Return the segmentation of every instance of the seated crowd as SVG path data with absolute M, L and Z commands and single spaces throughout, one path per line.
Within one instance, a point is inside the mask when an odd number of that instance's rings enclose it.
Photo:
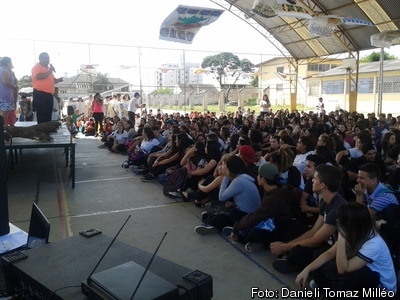
M 196 206 L 205 208 L 201 216 L 203 224 L 196 227 L 195 232 L 202 235 L 223 232 L 234 242 L 242 243 L 249 253 L 267 249 L 277 257 L 272 267 L 283 274 L 298 272 L 296 283 L 303 288 L 311 278 L 310 286 L 339 290 L 359 290 L 363 288 L 384 288 L 389 292 L 396 293 L 400 234 L 399 186 L 400 182 L 400 117 L 382 114 L 377 119 L 373 113 L 366 116 L 341 110 L 325 114 L 281 111 L 258 116 L 250 112 L 238 112 L 217 116 L 213 113 L 163 114 L 160 110 L 141 119 L 137 130 L 131 121 L 105 118 L 101 133 L 106 146 L 110 151 L 129 155 L 125 166 L 141 177 L 143 183 L 155 180 L 163 184 L 163 194 L 172 197 L 179 197 L 186 201 L 193 201 Z

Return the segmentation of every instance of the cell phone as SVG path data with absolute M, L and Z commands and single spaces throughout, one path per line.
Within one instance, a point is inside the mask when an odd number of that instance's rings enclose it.
M 102 233 L 102 231 L 97 229 L 95 229 L 91 228 L 93 229 L 89 229 L 79 232 L 79 234 L 80 234 L 87 237 L 91 237 Z

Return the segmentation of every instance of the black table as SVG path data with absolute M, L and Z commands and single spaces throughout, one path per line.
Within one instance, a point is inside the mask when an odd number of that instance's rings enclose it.
M 75 150 L 76 144 L 73 138 L 71 141 L 71 137 L 69 132 L 65 126 L 62 126 L 57 132 L 51 134 L 52 140 L 47 142 L 17 137 L 12 139 L 12 144 L 8 143 L 4 146 L 9 150 L 10 157 L 11 155 L 12 166 L 13 168 L 13 161 L 14 157 L 13 150 L 32 149 L 60 148 L 64 148 L 66 164 L 66 167 L 68 167 L 69 161 L 69 156 L 71 157 L 70 166 L 70 176 L 72 184 L 72 188 L 76 187 L 75 186 Z M 21 122 L 15 125 L 18 126 L 31 126 L 36 124 L 36 122 Z M 15 151 L 15 159 L 17 159 L 17 151 Z

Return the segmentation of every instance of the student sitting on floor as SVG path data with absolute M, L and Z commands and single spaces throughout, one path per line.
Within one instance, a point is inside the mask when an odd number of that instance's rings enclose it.
M 270 244 L 271 253 L 278 256 L 287 255 L 286 258 L 277 259 L 272 266 L 278 271 L 285 274 L 294 272 L 303 268 L 312 262 L 315 251 L 328 247 L 335 242 L 337 231 L 336 218 L 337 208 L 348 203 L 338 192 L 341 185 L 341 172 L 339 168 L 327 165 L 319 165 L 316 170 L 313 181 L 313 191 L 317 193 L 322 197 L 323 201 L 320 206 L 319 216 L 313 227 L 309 230 L 297 238 L 287 243 L 280 242 L 275 242 Z
M 288 233 L 289 225 L 292 220 L 291 200 L 293 195 L 294 188 L 286 185 L 282 187 L 278 186 L 279 182 L 279 172 L 276 166 L 271 164 L 264 164 L 259 169 L 259 174 L 257 180 L 259 186 L 263 188 L 264 192 L 261 207 L 254 212 L 246 215 L 240 221 L 235 223 L 233 228 L 224 228 L 225 235 L 231 230 L 230 238 L 234 241 L 238 241 L 245 244 L 245 249 L 249 252 L 255 252 L 264 248 L 273 242 L 280 240 L 286 240 L 284 236 Z
M 361 298 L 364 293 L 362 292 L 371 288 L 375 288 L 386 289 L 387 292 L 395 294 L 397 290 L 397 282 L 392 260 L 387 245 L 381 237 L 375 230 L 368 210 L 364 205 L 357 203 L 350 204 L 341 206 L 338 210 L 337 218 L 338 228 L 338 241 L 328 250 L 322 254 L 305 268 L 296 278 L 296 283 L 301 287 L 305 286 L 308 276 L 312 277 L 314 282 L 310 283 L 310 287 L 328 288 L 335 291 L 358 291 Z
M 210 218 L 209 225 L 203 225 L 195 227 L 195 232 L 199 234 L 204 234 L 215 233 L 227 226 L 231 226 L 247 214 L 253 212 L 260 207 L 261 201 L 257 186 L 256 186 L 255 181 L 250 172 L 241 158 L 234 155 L 228 159 L 225 165 L 222 165 L 222 173 L 224 177 L 221 184 L 219 194 L 219 200 L 226 202 L 225 207 L 230 208 L 230 212 L 226 214 L 218 214 Z M 234 202 L 228 201 L 232 199 L 232 197 Z

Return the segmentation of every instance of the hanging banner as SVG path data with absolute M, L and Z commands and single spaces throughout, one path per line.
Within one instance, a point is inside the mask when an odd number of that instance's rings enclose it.
M 191 44 L 198 31 L 204 26 L 211 24 L 219 18 L 224 11 L 225 10 L 180 5 L 163 21 L 160 31 L 159 39 L 164 40 L 178 42 L 187 44 Z
M 399 38 L 400 38 L 400 31 L 398 30 L 386 30 L 382 32 L 375 34 L 370 37 L 371 43 L 372 46 L 377 47 L 386 48 L 390 48 L 395 40 Z
M 252 12 L 265 18 L 269 18 L 277 16 L 284 17 L 293 17 L 301 19 L 310 19 L 313 17 L 309 14 L 308 10 L 295 0 L 255 0 L 251 10 Z
M 359 19 L 330 15 L 322 16 L 316 17 L 309 21 L 308 28 L 312 36 L 330 37 L 333 35 L 335 27 L 343 24 L 350 25 L 375 26 L 371 22 Z

